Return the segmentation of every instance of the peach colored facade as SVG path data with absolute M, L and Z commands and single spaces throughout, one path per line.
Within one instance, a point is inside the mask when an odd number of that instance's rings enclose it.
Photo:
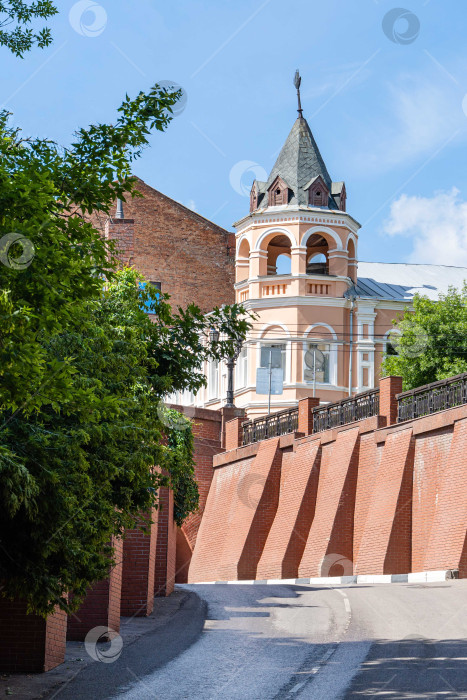
M 325 404 L 374 387 L 378 379 L 393 320 L 411 303 L 406 299 L 396 300 L 358 290 L 358 237 L 360 225 L 346 210 L 345 182 L 332 182 L 305 118 L 300 116 L 294 124 L 267 182 L 254 181 L 250 198 L 250 213 L 236 224 L 236 300 L 255 315 L 252 329 L 237 361 L 235 373 L 235 405 L 246 410 L 250 418 L 268 413 L 268 394 L 257 393 L 257 369 L 268 368 L 270 355 L 272 367 L 282 370 L 283 391 L 271 397 L 271 411 L 296 406 L 300 399 L 315 395 Z M 175 397 L 176 402 L 217 409 L 226 403 L 227 371 L 225 363 L 213 363 L 205 368 L 208 384 L 196 397 L 187 394 Z
M 274 207 L 274 211 L 251 214 L 237 224 L 236 245 L 236 300 L 256 315 L 251 332 L 238 359 L 235 375 L 235 403 L 253 418 L 267 413 L 269 396 L 256 394 L 256 370 L 264 363 L 264 350 L 271 345 L 280 346 L 284 381 L 282 394 L 271 396 L 271 411 L 296 406 L 300 399 L 315 394 L 324 402 L 332 402 L 373 387 L 379 378 L 381 361 L 387 342 L 387 333 L 393 327 L 392 320 L 407 306 L 407 302 L 392 302 L 357 298 L 354 303 L 353 318 L 352 351 L 350 342 L 351 302 L 345 295 L 352 287 L 357 278 L 357 254 L 359 224 L 346 212 L 315 209 L 290 211 L 290 207 Z M 228 370 L 223 362 L 218 367 L 207 367 L 208 386 L 195 397 L 185 397 L 185 402 L 216 409 L 225 404 Z M 305 352 L 315 345 L 324 352 L 326 365 L 313 382 L 312 373 L 305 363 Z M 290 259 L 291 273 L 276 274 L 275 265 L 279 254 Z M 309 271 L 310 260 L 320 253 L 327 260 L 321 273 Z M 349 369 L 352 354 L 352 378 Z
M 314 395 L 323 403 L 333 402 L 375 387 L 380 376 L 382 362 L 394 331 L 393 321 L 412 305 L 414 296 L 418 291 L 434 300 L 452 284 L 459 287 L 467 277 L 467 269 L 438 266 L 358 262 L 359 223 L 347 212 L 347 196 L 345 182 L 332 180 L 309 126 L 300 109 L 299 113 L 266 182 L 255 180 L 251 189 L 249 214 L 236 223 L 235 299 L 255 315 L 253 326 L 237 360 L 235 374 L 235 404 L 253 418 L 268 413 L 269 366 L 274 369 L 275 380 L 283 379 L 282 392 L 272 393 L 271 411 L 295 407 L 300 399 Z M 174 402 L 217 409 L 226 404 L 228 378 L 226 363 L 210 363 L 205 369 L 208 385 L 195 397 L 187 394 L 175 397 Z M 262 393 L 257 393 L 259 368 L 262 381 Z

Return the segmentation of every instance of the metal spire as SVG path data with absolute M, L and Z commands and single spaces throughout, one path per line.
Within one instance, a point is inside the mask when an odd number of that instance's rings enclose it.
M 123 206 L 122 200 L 118 198 L 117 200 L 117 204 L 115 218 L 118 219 L 124 219 L 124 215 Z
M 294 80 L 294 86 L 296 87 L 297 91 L 298 105 L 298 109 L 299 117 L 302 118 L 303 116 L 303 111 L 301 106 L 300 87 L 301 83 L 301 79 L 298 68 L 295 73 Z

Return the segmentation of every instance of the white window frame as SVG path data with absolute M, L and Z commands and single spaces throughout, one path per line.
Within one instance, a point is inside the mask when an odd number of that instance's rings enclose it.
M 235 384 L 235 389 L 242 389 L 248 387 L 248 346 L 244 345 L 238 357 L 236 365 Z
M 271 339 L 262 339 L 257 345 L 257 368 L 262 367 L 261 362 L 261 353 L 263 348 L 270 346 L 285 346 L 282 351 L 283 365 L 283 370 L 284 374 L 283 379 L 284 384 L 290 384 L 290 372 L 291 350 L 291 344 L 290 340 L 281 338 L 279 339 L 269 338 Z
M 330 386 L 337 386 L 337 370 L 338 348 L 336 343 L 327 338 L 308 337 L 303 344 L 303 382 L 308 385 L 313 385 L 313 379 L 305 379 L 305 371 L 309 369 L 305 363 L 305 354 L 309 348 L 309 344 L 318 345 L 329 345 L 329 382 L 322 382 L 316 380 L 317 385 L 329 387 Z
M 207 389 L 207 400 L 209 401 L 214 400 L 219 398 L 219 362 L 216 360 L 208 360 L 207 375 L 208 384 Z

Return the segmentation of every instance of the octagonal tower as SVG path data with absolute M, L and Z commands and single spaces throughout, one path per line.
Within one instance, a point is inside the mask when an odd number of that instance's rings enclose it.
M 255 181 L 251 189 L 249 214 L 236 223 L 236 300 L 257 315 L 254 326 L 239 362 L 236 379 L 236 404 L 245 407 L 252 417 L 266 413 L 267 397 L 255 394 L 256 367 L 264 366 L 270 345 L 280 347 L 284 374 L 284 393 L 272 398 L 273 410 L 295 405 L 298 400 L 315 392 L 324 402 L 345 398 L 354 388 L 349 386 L 350 324 L 350 302 L 346 295 L 357 279 L 357 253 L 359 224 L 347 211 L 345 182 L 333 182 L 299 103 L 299 114 L 266 182 Z M 320 368 L 314 372 L 305 362 L 306 350 L 314 348 L 320 349 Z

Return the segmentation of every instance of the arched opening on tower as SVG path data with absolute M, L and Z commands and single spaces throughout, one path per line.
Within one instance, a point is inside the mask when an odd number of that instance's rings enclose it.
M 307 240 L 307 261 L 306 274 L 320 274 L 325 275 L 329 274 L 328 243 L 324 237 L 319 234 L 314 234 Z
M 269 242 L 267 250 L 267 275 L 287 274 L 291 274 L 291 248 L 290 241 L 286 235 L 277 235 Z
M 250 246 L 248 240 L 243 239 L 240 244 L 238 251 L 236 262 L 236 281 L 238 282 L 246 280 L 249 278 L 250 260 Z

